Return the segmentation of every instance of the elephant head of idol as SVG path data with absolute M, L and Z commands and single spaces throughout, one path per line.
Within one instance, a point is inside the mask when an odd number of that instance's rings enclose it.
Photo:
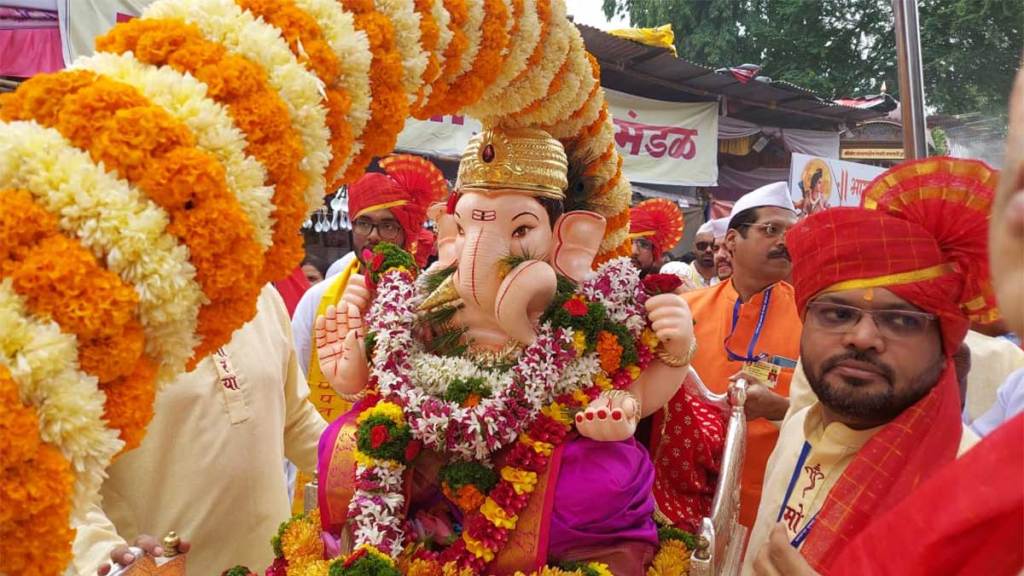
M 538 320 L 554 298 L 559 275 L 578 282 L 590 271 L 603 237 L 607 221 L 599 214 L 587 211 L 564 212 L 565 189 L 567 185 L 567 159 L 561 143 L 540 129 L 497 130 L 493 129 L 477 134 L 470 142 L 462 158 L 456 192 L 443 209 L 434 209 L 439 226 L 438 245 L 439 267 L 453 269 L 447 288 L 457 295 L 463 305 L 458 318 L 470 341 L 484 347 L 501 347 L 511 340 L 528 346 L 535 339 Z

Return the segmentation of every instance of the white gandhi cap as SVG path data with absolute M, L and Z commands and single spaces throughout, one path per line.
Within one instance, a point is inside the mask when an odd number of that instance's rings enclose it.
M 777 207 L 796 212 L 790 193 L 787 182 L 776 182 L 756 189 L 746 194 L 736 201 L 729 216 L 730 220 L 743 211 L 754 208 L 767 207 Z

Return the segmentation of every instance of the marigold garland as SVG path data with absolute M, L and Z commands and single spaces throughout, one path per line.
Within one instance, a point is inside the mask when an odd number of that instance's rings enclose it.
M 493 116 L 495 104 L 512 81 L 526 70 L 529 58 L 536 50 L 541 38 L 540 21 L 537 6 L 537 0 L 515 0 L 515 15 L 512 20 L 514 24 L 509 38 L 509 52 L 498 75 L 477 101 L 466 108 L 467 113 L 480 118 Z
M 503 0 L 483 0 L 484 19 L 481 28 L 481 36 L 475 56 L 468 70 L 456 79 L 447 92 L 447 96 L 443 102 L 438 104 L 446 113 L 454 113 L 469 104 L 478 101 L 487 86 L 491 84 L 500 72 L 504 64 L 506 48 L 509 40 L 508 22 L 510 15 Z
M 301 237 L 295 234 L 306 212 L 302 196 L 309 180 L 299 169 L 304 152 L 301 140 L 292 127 L 286 105 L 270 85 L 261 67 L 241 56 L 228 53 L 224 47 L 205 39 L 197 27 L 176 20 L 136 19 L 115 27 L 96 41 L 97 50 L 118 53 L 132 52 L 140 61 L 153 65 L 168 65 L 181 72 L 187 72 L 206 84 L 211 98 L 226 107 L 235 123 L 246 134 L 246 150 L 266 168 L 269 183 L 273 186 L 272 211 L 273 225 L 272 244 L 263 257 L 261 282 L 286 274 L 300 260 L 303 249 Z
M 134 286 L 139 298 L 139 317 L 146 334 L 146 354 L 161 361 L 159 385 L 183 369 L 197 342 L 195 334 L 198 313 L 203 296 L 185 247 L 167 232 L 168 219 L 166 213 L 134 187 L 97 166 L 86 153 L 72 146 L 56 131 L 31 122 L 0 123 L 5 136 L 0 142 L 0 180 L 31 193 L 35 202 L 52 214 L 59 215 L 58 224 L 65 236 L 77 236 L 79 241 L 128 284 Z
M 97 500 L 99 488 L 104 478 L 107 465 L 124 444 L 118 437 L 117 431 L 107 428 L 103 422 L 104 396 L 99 392 L 95 378 L 76 369 L 77 348 L 74 336 L 62 332 L 56 323 L 39 319 L 29 314 L 23 298 L 14 291 L 10 279 L 1 279 L 0 284 L 0 329 L 0 363 L 7 366 L 19 387 L 20 397 L 33 404 L 39 419 L 39 435 L 43 441 L 58 448 L 75 470 L 75 478 L 72 509 L 74 514 L 81 513 Z
M 335 179 L 326 181 L 332 190 L 340 183 L 339 177 L 346 172 L 352 160 L 361 149 L 362 145 L 358 140 L 365 128 L 369 118 L 371 93 L 369 72 L 372 56 L 367 35 L 356 31 L 352 14 L 340 9 L 335 0 L 294 0 L 296 5 L 316 20 L 337 59 L 339 67 L 338 77 L 324 81 L 345 92 L 350 104 L 344 117 L 348 127 L 350 140 L 347 152 L 343 158 L 333 157 L 330 169 L 334 169 Z M 328 123 L 334 135 L 333 124 L 339 121 L 328 115 Z
M 264 184 L 267 178 L 266 171 L 258 161 L 245 153 L 245 136 L 234 124 L 225 108 L 207 97 L 207 87 L 190 75 L 183 74 L 169 67 L 158 67 L 140 62 L 130 53 L 115 54 L 102 52 L 77 60 L 74 67 L 89 70 L 132 86 L 154 104 L 161 107 L 193 132 L 198 146 L 214 154 L 225 168 L 228 186 L 254 227 L 262 253 L 272 245 L 271 201 L 273 188 Z
M 473 26 L 478 16 L 482 22 L 482 8 L 474 4 L 469 0 L 444 0 L 444 5 L 450 16 L 449 31 L 453 36 L 444 53 L 442 72 L 438 78 L 431 84 L 426 101 L 413 111 L 414 118 L 425 119 L 435 115 L 444 114 L 446 110 L 445 104 L 448 92 L 454 82 L 465 70 L 475 53 L 471 54 L 470 50 L 475 46 L 472 34 L 479 34 L 478 29 Z
M 420 42 L 423 50 L 428 56 L 427 63 L 422 75 L 422 81 L 411 107 L 416 108 L 429 94 L 430 86 L 442 73 L 441 60 L 444 51 L 441 45 L 441 24 L 435 16 L 435 9 L 439 6 L 443 11 L 443 4 L 438 0 L 415 0 L 415 9 L 420 18 Z
M 297 60 L 304 63 L 326 85 L 324 103 L 328 111 L 327 118 L 332 156 L 326 170 L 325 178 L 329 182 L 333 182 L 341 165 L 348 161 L 352 142 L 351 129 L 346 119 L 351 102 L 346 90 L 337 84 L 341 69 L 340 63 L 316 20 L 290 0 L 235 0 L 239 6 L 260 17 L 280 31 Z
M 354 15 L 356 28 L 366 33 L 373 56 L 370 72 L 372 98 L 370 119 L 361 137 L 362 149 L 350 165 L 342 180 L 352 182 L 361 175 L 373 157 L 383 155 L 393 149 L 399 133 L 403 127 L 409 108 L 409 102 L 403 85 L 404 69 L 396 41 L 394 28 L 385 15 L 376 10 L 372 0 L 340 0 L 341 4 Z
M 589 53 L 585 53 L 591 67 L 591 73 L 589 77 L 585 77 L 581 83 L 581 90 L 587 91 L 584 102 L 567 118 L 544 126 L 543 129 L 566 145 L 567 151 L 575 148 L 575 141 L 582 136 L 586 129 L 599 119 L 606 106 L 600 83 L 600 68 L 596 59 Z
M 375 7 L 389 19 L 394 29 L 395 41 L 403 62 L 403 86 L 409 98 L 410 105 L 416 101 L 423 82 L 423 76 L 429 60 L 429 53 L 421 42 L 421 16 L 415 5 L 415 0 L 375 0 Z
M 3 496 L 3 504 L 0 508 L 0 574 L 60 574 L 71 558 L 71 545 L 75 532 L 70 526 L 71 503 L 69 497 L 73 481 L 70 464 L 54 446 L 40 441 L 39 419 L 34 409 L 23 404 L 19 397 L 19 389 L 6 366 L 0 363 L 0 405 L 4 416 L 0 420 L 0 492 Z
M 144 97 L 129 86 L 79 71 L 37 76 L 25 82 L 27 89 L 16 92 L 0 111 L 3 120 L 34 120 L 57 129 L 76 146 L 88 150 L 94 161 L 103 163 L 137 185 L 169 213 L 171 223 L 168 230 L 188 245 L 199 283 L 210 302 L 200 310 L 198 332 L 202 340 L 193 357 L 193 363 L 227 342 L 232 332 L 255 314 L 255 298 L 261 288 L 255 277 L 262 261 L 249 224 L 233 196 L 227 191 L 222 167 L 212 156 L 194 147 L 191 133 L 160 108 L 150 105 Z M 42 97 L 48 101 L 43 107 L 36 107 Z
M 584 79 L 590 76 L 590 66 L 584 55 L 586 53 L 582 37 L 576 27 L 569 25 L 565 29 L 570 38 L 570 47 L 567 53 L 564 67 L 557 73 L 545 96 L 539 100 L 541 106 L 535 108 L 529 107 L 513 114 L 500 123 L 504 126 L 520 127 L 544 125 L 567 119 L 583 102 L 580 93 L 580 86 Z

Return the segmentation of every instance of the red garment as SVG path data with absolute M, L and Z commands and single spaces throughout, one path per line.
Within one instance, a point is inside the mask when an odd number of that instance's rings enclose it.
M 289 316 L 293 314 L 296 307 L 303 295 L 311 286 L 301 267 L 297 267 L 289 276 L 281 280 L 273 282 L 275 287 L 281 295 L 288 310 Z
M 889 423 L 866 443 L 831 489 L 800 552 L 818 572 L 836 565 L 837 554 L 878 515 L 897 506 L 919 485 L 956 457 L 961 431 L 959 390 L 952 358 L 967 332 L 970 316 L 979 320 L 995 312 L 987 265 L 987 218 L 992 198 L 993 172 L 982 163 L 939 158 L 899 165 L 878 177 L 863 194 L 865 208 L 834 208 L 807 217 L 790 231 L 785 239 L 793 261 L 793 277 L 798 307 L 803 315 L 808 302 L 821 293 L 878 287 L 887 289 L 921 309 L 938 316 L 947 364 L 937 384 L 923 399 Z
M 1012 576 L 1024 569 L 1024 414 L 1020 414 L 996 430 L 954 463 L 945 467 L 897 506 L 884 512 L 845 547 L 827 573 L 831 576 L 860 576 L 868 574 L 879 576 L 930 576 L 941 574 Z
M 661 419 L 665 428 L 659 436 L 665 440 L 658 443 L 656 451 L 652 455 L 655 471 L 654 493 L 658 511 L 670 520 L 675 527 L 694 533 L 699 533 L 702 517 L 709 517 L 720 470 L 726 433 L 726 415 L 718 408 L 708 404 L 681 390 L 676 397 L 685 396 L 685 402 L 673 401 L 663 409 L 669 414 Z
M 405 248 L 414 250 L 427 210 L 432 203 L 442 200 L 447 191 L 447 184 L 441 171 L 426 159 L 410 155 L 396 155 L 381 160 L 380 165 L 385 173 L 367 173 L 350 186 L 348 204 L 350 217 L 353 221 L 366 213 L 384 209 L 389 210 L 405 231 Z

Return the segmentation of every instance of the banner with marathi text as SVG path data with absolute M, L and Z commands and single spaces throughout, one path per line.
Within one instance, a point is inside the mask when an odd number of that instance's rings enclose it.
M 802 214 L 811 214 L 831 207 L 844 206 L 859 206 L 863 192 L 874 178 L 884 172 L 883 168 L 858 163 L 794 153 L 792 156 L 790 174 L 790 189 L 795 204 Z
M 684 186 L 707 186 L 717 184 L 717 105 L 713 103 L 677 103 L 652 100 L 606 90 L 607 99 L 614 118 L 616 143 L 623 160 L 623 171 L 631 182 Z M 396 147 L 407 152 L 458 159 L 471 136 L 482 129 L 478 121 L 464 116 L 437 116 L 424 121 L 408 119 Z
M 718 173 L 717 156 L 718 106 L 716 102 L 684 103 L 653 100 L 606 89 L 606 98 L 615 123 L 615 140 L 619 151 L 623 158 L 623 169 L 630 181 L 655 184 L 689 186 L 716 186 Z

